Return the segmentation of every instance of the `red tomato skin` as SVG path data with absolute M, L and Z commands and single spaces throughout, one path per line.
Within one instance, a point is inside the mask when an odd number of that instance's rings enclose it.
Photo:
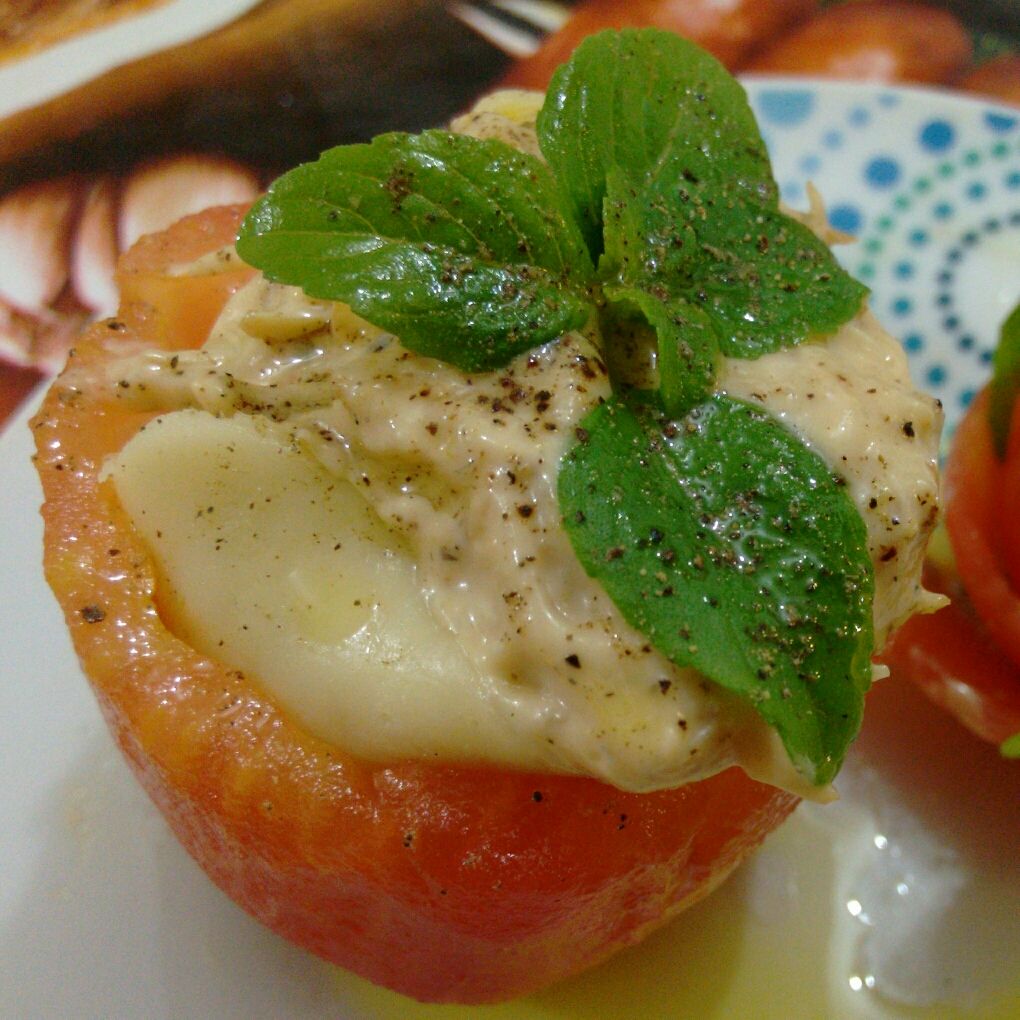
M 1007 53 L 991 59 L 980 64 L 960 77 L 955 83 L 955 87 L 987 96 L 1009 103 L 1020 106 L 1020 53 Z
M 998 511 L 993 529 L 1005 572 L 1013 592 L 1020 596 L 1020 399 L 1014 403 L 1005 458 L 1001 468 L 1001 488 L 996 499 Z
M 1010 580 L 1009 571 L 1018 569 L 1015 561 L 1007 568 L 1007 557 L 1017 553 L 1003 544 L 1002 520 L 1016 513 L 1016 507 L 1002 500 L 1010 485 L 1008 480 L 1020 473 L 1020 444 L 1015 440 L 1020 434 L 1013 428 L 1013 440 L 1006 461 L 999 461 L 994 451 L 987 416 L 987 389 L 976 398 L 958 428 L 945 472 L 945 520 L 956 562 L 956 568 L 969 598 L 987 630 L 998 646 L 1016 665 L 1020 666 L 1020 593 Z
M 1020 731 L 1020 515 L 1015 512 L 1020 496 L 1020 402 L 1015 406 L 1007 458 L 1000 463 L 995 454 L 987 417 L 988 394 L 986 390 L 977 397 L 957 429 L 945 472 L 945 522 L 954 554 L 957 576 L 928 565 L 925 585 L 950 597 L 950 605 L 933 615 L 913 618 L 899 631 L 881 657 L 895 675 L 911 679 L 978 736 L 997 744 Z
M 142 295 L 89 333 L 75 349 L 66 377 L 55 383 L 33 423 L 44 491 L 45 569 L 109 727 L 139 779 L 189 852 L 224 891 L 274 931 L 337 964 L 416 999 L 483 1003 L 523 994 L 583 969 L 635 940 L 711 890 L 794 808 L 796 797 L 753 781 L 736 768 L 679 789 L 644 795 L 624 793 L 593 780 L 428 763 L 360 761 L 308 734 L 242 672 L 200 655 L 166 628 L 157 610 L 154 563 L 108 487 L 97 480 L 101 464 L 149 419 L 79 391 L 81 376 L 122 350 L 166 341 L 173 348 L 201 343 L 209 312 L 250 276 L 245 269 L 218 277 L 171 278 L 169 301 L 161 300 L 159 278 L 170 267 L 231 241 L 244 210 L 233 208 L 188 218 L 129 257 L 122 268 Z
M 929 567 L 925 577 L 926 587 L 950 596 L 951 604 L 934 614 L 914 617 L 898 631 L 879 659 L 889 667 L 894 678 L 909 679 L 921 687 L 930 698 L 957 718 L 969 730 L 985 740 L 997 744 L 1020 731 L 1020 670 L 998 647 L 977 616 L 958 580 L 941 574 Z

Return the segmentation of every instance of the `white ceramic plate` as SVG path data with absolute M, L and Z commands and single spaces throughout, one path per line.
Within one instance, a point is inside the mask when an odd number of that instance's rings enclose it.
M 23 414 L 1 436 L 0 620 L 0 1015 L 6 1017 L 455 1017 L 788 1017 L 1019 1016 L 1020 986 L 1013 953 L 1020 942 L 1020 772 L 902 685 L 881 686 L 869 705 L 868 720 L 839 783 L 844 799 L 836 805 L 803 807 L 738 877 L 656 937 L 597 970 L 525 1002 L 482 1011 L 417 1006 L 325 965 L 269 934 L 222 896 L 180 849 L 115 753 L 76 663 L 55 605 L 41 577 L 38 485 L 29 462 L 30 441 Z M 906 338 L 916 378 L 942 397 L 951 423 L 983 380 L 998 324 L 1020 296 L 1020 123 L 1016 112 L 938 92 L 761 79 L 749 83 L 787 200 L 802 205 L 808 177 L 822 189 L 836 223 L 861 235 L 840 257 L 872 286 L 874 308 L 891 329 Z

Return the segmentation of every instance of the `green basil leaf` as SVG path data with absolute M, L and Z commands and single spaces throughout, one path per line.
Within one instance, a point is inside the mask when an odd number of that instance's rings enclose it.
M 1005 739 L 1000 745 L 1000 752 L 1003 757 L 1014 759 L 1020 759 L 1020 731 Z
M 559 476 L 559 498 L 565 526 L 585 571 L 602 583 L 625 618 L 676 664 L 695 667 L 714 682 L 745 697 L 778 732 L 794 764 L 812 783 L 823 784 L 832 780 L 860 724 L 864 694 L 870 682 L 872 572 L 864 523 L 839 480 L 801 441 L 758 407 L 715 395 L 678 422 L 662 417 L 657 405 L 634 396 L 614 399 L 589 413 L 582 423 L 585 436 L 564 459 Z
M 299 286 L 311 297 L 345 302 L 371 323 L 396 333 L 407 347 L 469 371 L 500 367 L 518 353 L 584 324 L 594 309 L 588 289 L 594 272 L 580 233 L 561 209 L 557 188 L 548 168 L 535 158 L 496 141 L 431 131 L 415 136 L 388 134 L 363 145 L 338 147 L 278 179 L 245 220 L 238 239 L 238 254 L 273 280 Z
M 857 311 L 865 289 L 848 277 L 833 286 L 833 261 L 827 247 L 807 228 L 776 210 L 751 205 L 740 195 L 714 201 L 710 210 L 700 204 L 701 191 L 685 192 L 687 199 L 677 205 L 670 194 L 662 194 L 658 184 L 640 190 L 610 171 L 605 202 L 606 249 L 598 266 L 609 302 L 623 298 L 640 307 L 659 337 L 660 388 L 667 411 L 679 414 L 704 399 L 711 391 L 715 372 L 707 373 L 704 367 L 717 364 L 719 353 L 733 357 L 755 357 L 833 330 Z M 678 316 L 687 324 L 697 317 L 702 328 L 685 330 L 682 345 L 696 371 L 679 387 L 670 372 L 684 367 L 670 360 L 679 340 L 670 325 Z M 650 299 L 637 300 L 636 290 L 644 291 Z
M 648 203 L 648 191 L 641 192 L 616 169 L 608 170 L 604 211 L 606 248 L 598 264 L 607 306 L 602 321 L 611 323 L 613 314 L 636 309 L 656 334 L 659 387 L 664 406 L 672 413 L 680 413 L 702 401 L 711 392 L 720 359 L 720 346 L 711 318 L 685 298 L 696 281 L 687 275 L 695 259 L 686 255 L 697 247 L 696 233 L 661 202 Z M 611 326 L 602 332 L 611 339 L 615 332 Z
M 989 387 L 988 415 L 995 451 L 1000 460 L 1005 458 L 1011 426 L 1014 405 L 1020 397 L 1020 305 L 1016 306 L 1001 327 L 999 342 L 993 358 L 993 375 Z
M 655 331 L 657 342 L 657 364 L 662 405 L 673 413 L 698 404 L 710 393 L 716 374 L 720 355 L 717 337 L 709 317 L 692 304 L 637 287 L 606 286 L 605 294 L 613 312 L 634 308 Z
M 608 172 L 615 169 L 638 186 L 662 178 L 707 183 L 725 180 L 766 200 L 778 196 L 766 150 L 744 91 L 715 58 L 676 34 L 646 29 L 602 32 L 583 41 L 569 61 L 554 74 L 537 124 L 541 149 L 568 196 L 595 259 L 602 251 L 602 216 Z
M 832 332 L 859 312 L 868 289 L 848 275 L 836 262 L 827 246 L 806 226 L 773 207 L 762 206 L 741 195 L 724 192 L 704 217 L 693 203 L 682 207 L 697 235 L 700 263 L 698 284 L 685 295 L 705 309 L 716 326 L 722 351 L 727 357 L 753 358 Z

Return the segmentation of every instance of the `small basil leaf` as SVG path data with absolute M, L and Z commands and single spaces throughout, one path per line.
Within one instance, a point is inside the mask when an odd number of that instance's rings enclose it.
M 581 423 L 586 437 L 563 459 L 559 479 L 559 498 L 565 526 L 585 571 L 602 583 L 625 618 L 676 664 L 695 667 L 718 684 L 746 698 L 778 732 L 794 764 L 812 783 L 823 784 L 832 780 L 860 724 L 864 694 L 870 682 L 872 572 L 864 524 L 848 495 L 821 459 L 771 417 L 752 405 L 715 395 L 679 422 L 663 418 L 657 408 L 633 395 L 625 401 L 617 397 L 589 413 Z
M 1014 759 L 1020 759 L 1020 731 L 1005 739 L 1000 745 L 1000 752 L 1003 757 Z
M 636 287 L 606 286 L 605 294 L 610 305 L 636 309 L 655 332 L 657 340 L 657 364 L 660 394 L 664 406 L 671 414 L 680 413 L 703 401 L 711 391 L 720 356 L 717 338 L 708 316 L 696 307 L 682 300 L 672 299 Z
M 1006 455 L 1013 414 L 1014 405 L 1020 397 L 1020 305 L 1016 306 L 1001 327 L 999 342 L 993 358 L 993 374 L 989 389 L 988 415 L 995 451 L 1001 461 Z
M 537 124 L 541 149 L 571 201 L 594 259 L 602 252 L 602 216 L 607 174 L 614 168 L 639 186 L 663 176 L 695 182 L 724 179 L 765 199 L 777 194 L 763 140 L 742 88 L 713 56 L 673 33 L 646 29 L 602 32 L 583 41 L 569 61 L 554 74 Z
M 560 210 L 557 188 L 548 169 L 539 160 L 499 142 L 433 131 L 414 136 L 387 134 L 368 144 L 335 148 L 278 179 L 245 220 L 237 243 L 240 256 L 274 280 L 299 286 L 311 297 L 343 301 L 373 324 L 395 332 L 409 349 L 443 359 L 466 371 L 500 367 L 518 353 L 584 324 L 593 308 L 587 291 L 594 272 L 579 232 Z
M 651 198 L 648 188 L 640 191 L 616 169 L 609 170 L 604 207 L 606 248 L 598 264 L 609 313 L 619 313 L 618 304 L 638 311 L 656 334 L 659 389 L 665 409 L 671 414 L 681 414 L 706 398 L 712 389 L 720 357 L 720 346 L 711 318 L 685 298 L 697 283 L 690 273 L 696 269 L 697 236 L 691 227 L 683 223 L 666 203 Z M 611 338 L 615 333 L 609 328 L 604 334 Z

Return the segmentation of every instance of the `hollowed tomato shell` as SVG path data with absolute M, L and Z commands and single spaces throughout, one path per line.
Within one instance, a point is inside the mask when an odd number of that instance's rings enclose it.
M 403 993 L 425 1000 L 480 1002 L 517 996 L 574 973 L 635 941 L 714 887 L 793 809 L 795 797 L 751 780 L 737 768 L 675 790 L 643 795 L 625 793 L 593 780 L 419 762 L 366 763 L 308 734 L 250 678 L 195 651 L 166 628 L 157 609 L 153 562 L 107 485 L 97 480 L 101 466 L 147 419 L 81 388 L 83 380 L 127 345 L 190 347 L 201 343 L 225 298 L 251 275 L 243 266 L 215 276 L 168 275 L 168 268 L 232 241 L 244 209 L 226 208 L 201 214 L 140 242 L 121 266 L 122 307 L 117 318 L 99 323 L 82 339 L 33 422 L 45 499 L 45 568 L 111 732 L 136 774 L 183 844 L 218 886 L 268 927 L 326 959 Z

